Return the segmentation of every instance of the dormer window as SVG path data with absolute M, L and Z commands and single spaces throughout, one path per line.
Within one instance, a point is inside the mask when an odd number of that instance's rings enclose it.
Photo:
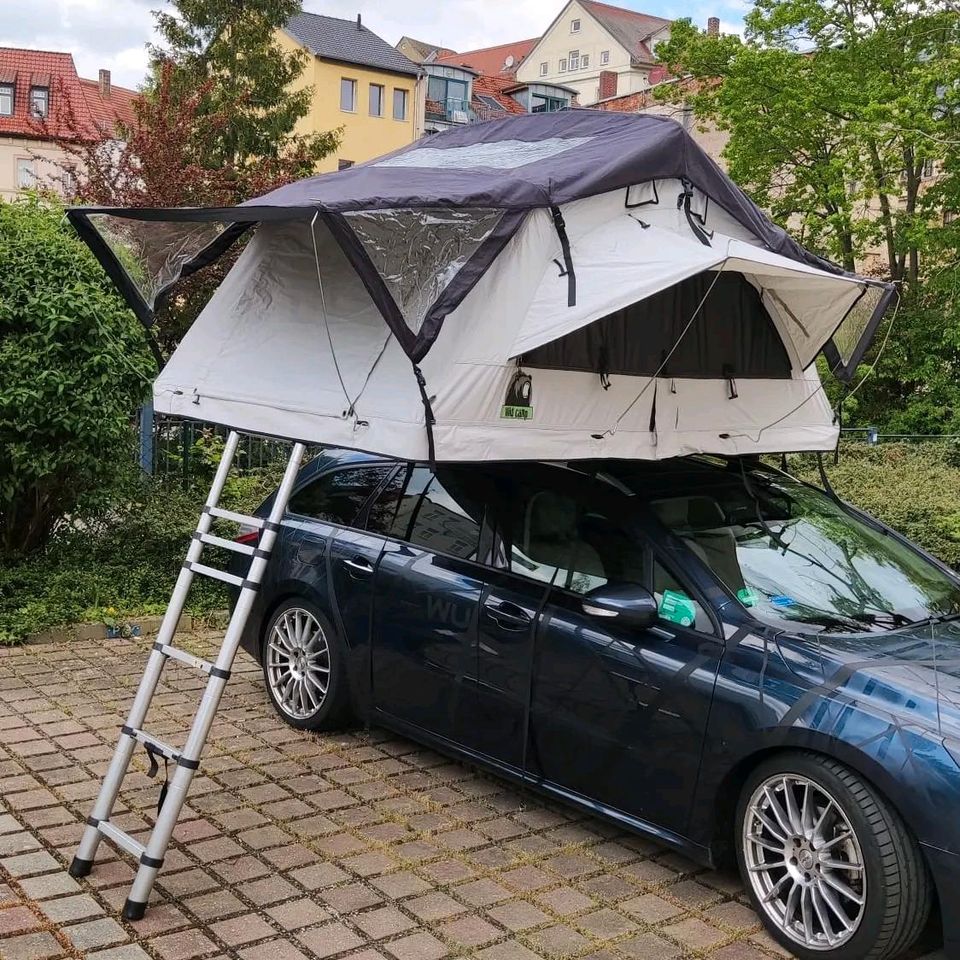
M 570 26 L 570 33 L 579 33 L 581 28 L 581 23 L 580 19 L 572 19 Z
M 11 82 L 4 84 L 0 84 L 0 116 L 12 116 L 14 111 L 14 86 Z
M 46 87 L 34 86 L 30 88 L 30 115 L 37 118 L 44 118 L 48 116 L 49 110 L 49 89 Z

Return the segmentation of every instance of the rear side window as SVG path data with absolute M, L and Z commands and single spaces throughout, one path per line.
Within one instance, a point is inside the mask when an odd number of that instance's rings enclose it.
M 436 475 L 425 466 L 410 466 L 391 480 L 370 509 L 367 529 L 408 542 L 427 549 L 464 559 L 476 559 L 484 507 L 482 498 L 475 490 L 466 472 L 442 467 L 438 468 Z
M 483 504 L 474 499 L 462 472 L 447 470 L 441 467 L 422 496 L 412 523 L 408 539 L 412 544 L 463 559 L 476 559 L 483 514 Z
M 288 509 L 292 513 L 345 526 L 353 526 L 364 505 L 377 488 L 387 480 L 394 468 L 390 466 L 368 466 L 338 470 L 320 477 L 292 497 Z

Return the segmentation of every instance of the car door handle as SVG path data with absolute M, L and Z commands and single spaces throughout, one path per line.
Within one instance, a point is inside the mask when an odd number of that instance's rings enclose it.
M 370 575 L 374 572 L 373 566 L 365 559 L 361 557 L 354 557 L 356 558 L 344 560 L 343 565 L 351 570 L 351 576 L 359 576 L 366 577 Z
M 504 629 L 517 631 L 527 629 L 533 620 L 522 608 L 508 601 L 489 601 L 484 604 L 486 615 Z

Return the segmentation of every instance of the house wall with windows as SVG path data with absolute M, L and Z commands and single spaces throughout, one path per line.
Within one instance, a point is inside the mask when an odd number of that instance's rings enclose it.
M 416 75 L 396 73 L 358 64 L 311 55 L 310 61 L 294 85 L 294 89 L 313 88 L 310 111 L 298 122 L 296 133 L 305 135 L 342 128 L 342 139 L 339 149 L 319 162 L 317 172 L 329 172 L 372 159 L 413 142 L 422 133 L 424 110 L 424 82 Z M 292 50 L 304 46 L 284 31 L 278 31 L 277 41 L 284 50 Z
M 629 49 L 596 17 L 587 4 L 572 0 L 564 8 L 517 70 L 517 80 L 526 83 L 536 82 L 560 84 L 577 90 L 580 105 L 590 105 L 600 99 L 600 71 L 611 71 L 617 74 L 618 80 L 616 93 L 620 96 L 649 88 L 648 73 L 654 62 L 652 56 L 647 63 L 637 49 Z M 657 40 L 669 38 L 669 28 L 666 21 Z M 634 11 L 622 11 L 628 17 Z
M 119 125 L 131 126 L 135 122 L 134 105 L 136 94 L 131 90 L 113 85 L 109 70 L 101 70 L 98 80 L 86 80 L 78 77 L 71 53 L 0 47 L 0 198 L 10 201 L 30 189 L 52 190 L 71 200 L 74 187 L 73 177 L 64 169 L 77 162 L 60 144 L 67 140 L 89 139 L 96 141 L 115 140 L 119 134 Z

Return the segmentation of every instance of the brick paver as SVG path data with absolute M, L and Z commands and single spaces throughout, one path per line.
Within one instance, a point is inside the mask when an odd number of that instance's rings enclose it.
M 785 955 L 762 931 L 735 876 L 706 870 L 650 842 L 569 809 L 516 793 L 509 785 L 379 729 L 314 736 L 290 729 L 278 719 L 267 701 L 257 665 L 241 654 L 145 919 L 131 925 L 119 916 L 133 874 L 130 859 L 103 842 L 93 875 L 77 883 L 65 873 L 143 668 L 148 639 L 63 643 L 0 651 L 0 960 L 89 957 L 93 960 L 302 960 L 313 956 L 355 960 L 430 960 L 470 956 L 482 960 L 531 960 L 535 958 L 771 960 Z M 201 676 L 171 660 L 159 689 L 147 728 L 169 742 L 181 744 L 203 685 Z M 150 830 L 160 785 L 146 776 L 145 754 L 140 751 L 122 792 L 115 819 L 130 832 Z M 179 641 L 199 655 L 210 655 L 210 639 L 190 636 Z

